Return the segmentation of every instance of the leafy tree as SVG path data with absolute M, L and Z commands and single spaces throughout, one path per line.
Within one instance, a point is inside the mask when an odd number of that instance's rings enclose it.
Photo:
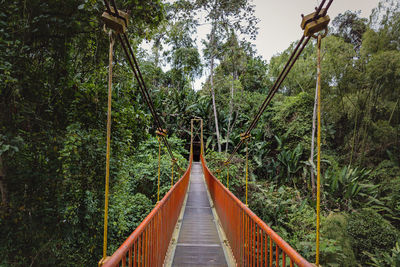
M 334 35 L 339 36 L 347 43 L 351 43 L 354 47 L 354 49 L 358 51 L 361 47 L 362 39 L 363 34 L 367 31 L 367 24 L 368 20 L 365 18 L 360 18 L 359 16 L 361 12 L 359 11 L 357 12 L 347 11 L 344 13 L 339 15 L 334 19 L 332 23 L 334 28 Z
M 249 1 L 245 0 L 225 1 L 227 0 L 216 0 L 211 2 L 204 0 L 196 0 L 193 5 L 197 8 L 201 8 L 207 12 L 206 21 L 211 23 L 211 30 L 208 36 L 208 43 L 206 43 L 207 47 L 205 53 L 210 65 L 210 87 L 213 107 L 215 127 L 215 131 L 217 138 L 218 151 L 221 152 L 221 145 L 217 111 L 215 102 L 214 79 L 214 74 L 215 60 L 217 56 L 219 46 L 218 42 L 224 38 L 223 33 L 227 34 L 226 29 L 232 28 L 255 38 L 257 30 L 256 26 L 257 20 L 254 16 L 254 6 Z

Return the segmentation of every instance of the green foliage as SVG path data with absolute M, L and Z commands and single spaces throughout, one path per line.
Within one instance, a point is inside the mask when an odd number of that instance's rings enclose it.
M 350 237 L 346 230 L 347 228 L 349 215 L 345 213 L 330 213 L 327 217 L 323 218 L 321 225 L 321 230 L 322 240 L 328 239 L 334 242 L 334 246 L 338 249 L 333 253 L 323 253 L 322 256 L 324 264 L 322 265 L 333 266 L 356 266 L 356 260 L 351 241 Z
M 393 266 L 397 267 L 400 266 L 400 247 L 398 242 L 397 242 L 394 248 L 389 252 L 382 252 L 378 254 L 373 254 L 368 252 L 364 252 L 365 255 L 369 257 L 369 259 L 367 262 L 368 265 L 377 267 L 384 266 Z
M 277 156 L 277 159 L 282 167 L 281 166 L 281 170 L 279 173 L 276 177 L 282 182 L 285 183 L 291 181 L 294 183 L 294 177 L 299 171 L 301 167 L 299 160 L 302 155 L 303 151 L 301 150 L 303 150 L 300 144 L 298 144 L 298 145 L 294 150 L 290 151 L 284 150 L 280 152 Z M 282 180 L 278 178 L 283 178 Z
M 283 136 L 286 146 L 290 145 L 291 149 L 297 146 L 296 142 L 301 142 L 304 147 L 308 147 L 311 142 L 310 135 L 311 137 L 311 123 L 313 104 L 313 97 L 307 93 L 301 93 L 296 96 L 283 98 L 283 101 L 276 101 L 272 107 L 271 113 L 269 114 L 271 126 L 275 131 L 275 135 L 279 136 Z
M 399 174 L 400 170 L 399 166 L 396 166 L 395 161 L 385 160 L 379 164 L 375 170 L 371 174 L 371 178 L 374 183 L 380 185 L 377 197 L 378 201 L 370 207 L 375 210 L 381 214 L 384 218 L 388 220 L 397 228 L 399 228 L 400 222 L 400 198 L 398 193 L 400 189 L 400 178 Z
M 110 199 L 109 220 L 110 227 L 109 234 L 109 241 L 110 245 L 108 249 L 110 254 L 113 253 L 132 232 L 144 219 L 150 212 L 154 206 L 153 202 L 148 197 L 141 193 L 134 194 L 135 190 L 128 190 L 130 182 L 128 181 L 121 181 L 119 185 L 117 185 L 112 194 L 112 198 Z
M 349 218 L 347 227 L 347 231 L 351 238 L 351 243 L 354 251 L 357 256 L 357 260 L 361 261 L 361 263 L 365 263 L 367 259 L 362 253 L 363 252 L 373 253 L 389 251 L 394 246 L 396 241 L 399 237 L 398 231 L 387 221 L 377 213 L 369 209 L 363 209 L 358 212 L 352 213 Z
M 268 82 L 266 74 L 268 66 L 261 58 L 248 58 L 246 68 L 244 72 L 240 77 L 240 81 L 246 91 L 255 92 L 267 92 L 272 85 Z
M 362 41 L 362 37 L 363 33 L 367 30 L 367 19 L 359 17 L 360 12 L 355 12 L 347 11 L 343 14 L 340 14 L 334 19 L 332 24 L 335 28 L 335 35 L 340 36 L 345 42 L 350 43 L 358 50 L 360 48 Z
M 368 181 L 367 179 L 371 171 L 365 169 L 351 168 L 350 166 L 346 166 L 341 169 L 334 172 L 328 170 L 325 174 L 324 182 L 326 183 L 326 189 L 329 193 L 329 198 L 332 198 L 332 202 L 342 205 L 348 209 L 350 209 L 361 206 L 369 199 L 376 195 L 378 185 L 376 186 Z

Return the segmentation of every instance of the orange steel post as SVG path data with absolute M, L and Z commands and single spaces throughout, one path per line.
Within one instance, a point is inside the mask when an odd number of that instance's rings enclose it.
M 253 222 L 253 244 L 252 261 L 253 265 L 255 265 L 256 257 L 256 224 L 257 223 Z
M 140 254 L 141 248 L 141 236 L 139 236 L 137 242 L 136 240 L 137 246 L 137 253 L 136 257 L 137 261 L 137 266 L 140 267 L 141 265 L 141 261 L 140 257 L 141 253 Z
M 262 265 L 262 231 L 260 234 L 260 228 L 258 228 L 258 234 L 259 234 L 258 238 L 258 242 L 257 245 L 258 243 L 257 253 L 258 261 L 257 266 L 260 266 L 260 260 Z
M 233 233 L 236 235 L 238 232 L 236 247 L 236 253 L 237 255 L 241 255 L 242 253 L 242 245 L 244 241 L 243 236 L 243 215 L 241 211 L 235 207 L 237 211 L 237 215 L 235 216 L 237 219 L 237 232 Z M 241 262 L 237 259 L 238 261 L 236 262 Z
M 149 252 L 150 256 L 150 261 L 149 259 L 150 264 L 155 263 L 154 258 L 154 251 L 155 253 L 154 244 L 155 240 L 154 235 L 154 229 L 155 219 L 153 219 L 151 224 L 150 231 L 150 240 L 151 240 Z
M 258 255 L 259 253 L 259 234 L 258 230 L 257 225 L 255 225 L 256 235 L 255 233 L 256 238 L 255 243 L 255 266 L 259 267 L 258 266 L 259 262 L 258 258 L 259 259 Z
M 286 266 L 286 255 L 283 251 L 282 256 L 282 266 Z
M 145 256 L 146 260 L 145 265 L 147 267 L 149 266 L 149 254 L 150 246 L 151 242 L 148 240 L 152 240 L 150 238 L 150 230 L 151 220 L 148 227 L 147 226 L 146 237 L 146 247 Z
M 125 267 L 126 267 L 126 255 L 124 255 L 124 257 L 122 259 L 122 266 Z
M 133 265 L 135 267 L 137 267 L 137 242 L 134 242 L 134 250 Z
M 253 266 L 254 262 L 254 234 L 253 221 L 250 220 L 251 229 L 250 230 L 251 235 L 250 240 L 250 266 Z
M 243 222 L 242 225 L 243 240 L 242 247 L 242 253 L 241 257 L 243 265 L 245 265 L 245 258 L 246 252 L 245 254 L 246 244 L 246 236 L 245 219 L 245 214 L 241 209 L 242 215 L 242 219 L 243 217 L 242 222 Z
M 156 227 L 156 247 L 157 251 L 156 256 L 157 265 L 161 264 L 160 263 L 160 238 L 158 238 L 160 235 L 160 226 L 159 228 L 160 222 L 160 213 L 158 213 L 156 217 L 157 224 Z
M 153 228 L 152 232 L 153 236 L 153 241 L 152 245 L 153 247 L 151 252 L 152 254 L 152 262 L 158 263 L 157 262 L 157 256 L 158 252 L 157 247 L 157 218 L 155 217 L 153 224 Z
M 270 238 L 270 242 L 269 247 L 270 253 L 269 257 L 270 263 L 270 267 L 272 267 L 273 259 L 273 243 L 272 238 Z
M 257 258 L 258 253 L 257 249 L 258 249 L 257 245 L 258 240 L 257 231 L 257 225 L 258 224 L 254 223 L 254 251 L 253 255 L 254 258 L 253 263 L 254 261 L 253 265 L 256 266 L 257 266 Z
M 241 262 L 240 263 L 244 265 L 244 260 L 243 262 L 244 256 L 245 241 L 245 237 L 244 220 L 244 213 L 242 212 L 241 216 L 242 220 L 241 227 L 241 237 L 240 250 L 241 254 L 240 255 L 240 259 L 236 259 Z
M 260 240 L 261 236 L 260 238 L 260 232 L 259 234 L 260 230 L 258 226 L 257 227 L 257 267 L 259 267 L 260 261 Z
M 252 265 L 252 261 L 253 249 L 253 241 L 252 243 L 253 239 L 253 223 L 254 222 L 250 221 L 250 237 L 249 241 L 250 239 L 249 253 L 250 251 L 249 256 L 249 262 L 250 266 Z
M 265 244 L 265 254 L 264 252 L 265 256 L 265 265 L 263 266 L 267 267 L 268 263 L 268 237 L 266 234 L 265 238 L 265 242 L 264 240 Z
M 154 263 L 154 242 L 155 240 L 153 236 L 153 232 L 154 224 L 155 220 L 152 220 L 152 222 L 150 224 L 149 238 L 151 242 L 150 243 L 148 252 L 149 256 L 149 262 L 150 264 Z
M 249 224 L 249 218 L 250 217 L 246 216 L 246 229 L 247 233 L 246 240 L 247 238 L 246 247 L 246 265 L 249 264 L 249 261 L 250 257 L 249 259 L 250 245 L 250 234 L 249 227 L 250 229 Z
M 253 267 L 254 263 L 254 253 L 255 251 L 254 252 L 255 243 L 254 245 L 255 238 L 254 221 L 251 221 L 251 264 Z
M 127 266 L 132 267 L 132 246 L 130 246 L 129 248 L 128 261 L 129 259 L 128 263 L 129 265 Z
M 141 257 L 142 255 L 141 260 L 141 266 L 145 266 L 145 245 L 146 247 L 145 240 L 145 232 L 143 232 L 142 235 L 142 245 L 141 243 L 142 250 Z
M 261 258 L 260 262 L 260 266 L 264 265 L 263 264 L 263 236 L 264 234 L 261 230 L 261 245 L 260 258 Z

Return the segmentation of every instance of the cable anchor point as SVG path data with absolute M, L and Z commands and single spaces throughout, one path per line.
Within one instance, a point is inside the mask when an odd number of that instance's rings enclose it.
M 113 7 L 110 7 L 111 14 L 107 11 L 103 12 L 102 17 L 102 19 L 107 27 L 113 30 L 117 33 L 124 33 L 126 32 L 129 19 L 129 14 L 120 10 L 115 11 Z
M 156 131 L 156 133 L 157 135 L 162 137 L 166 137 L 168 133 L 169 132 L 165 129 L 158 128 Z
M 243 141 L 244 141 L 250 138 L 251 136 L 251 134 L 249 133 L 244 132 L 246 133 L 241 133 L 240 136 L 240 140 Z
M 312 36 L 318 32 L 319 32 L 325 29 L 326 30 L 328 25 L 330 21 L 330 18 L 327 14 L 326 16 L 327 9 L 323 7 L 317 15 L 317 11 L 309 14 L 305 16 L 302 14 L 301 28 L 304 30 L 304 36 L 308 36 L 306 37 Z

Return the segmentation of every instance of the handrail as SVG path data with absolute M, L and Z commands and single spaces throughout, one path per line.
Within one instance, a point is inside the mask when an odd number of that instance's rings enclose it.
M 303 267 L 312 267 L 313 265 L 306 260 L 298 253 L 286 242 L 225 187 L 211 172 L 208 168 L 203 155 L 200 155 L 204 174 L 210 194 L 227 238 L 238 266 L 253 266 L 266 265 L 273 266 L 286 266 L 288 256 L 290 266 L 297 265 Z M 280 256 L 280 250 L 283 252 Z
M 188 185 L 192 163 L 192 155 L 187 170 L 179 180 L 168 192 L 126 240 L 102 266 L 106 267 L 119 266 L 122 262 L 122 266 L 126 266 L 128 260 L 129 266 L 162 266 L 165 258 L 174 229 L 180 213 Z

